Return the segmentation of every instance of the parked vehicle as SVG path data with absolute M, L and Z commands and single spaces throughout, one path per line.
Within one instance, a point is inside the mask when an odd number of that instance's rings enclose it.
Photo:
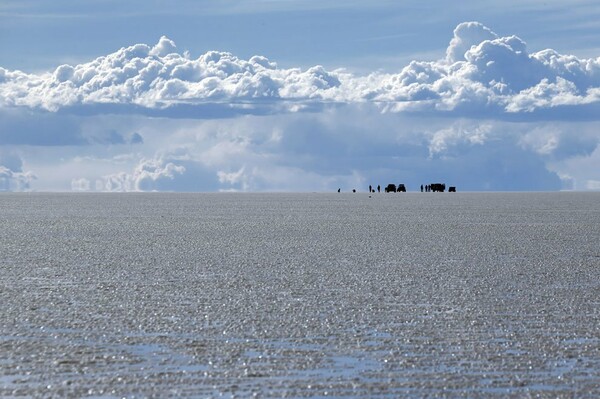
M 445 183 L 434 183 L 430 185 L 432 193 L 433 192 L 444 192 L 446 188 L 446 187 Z

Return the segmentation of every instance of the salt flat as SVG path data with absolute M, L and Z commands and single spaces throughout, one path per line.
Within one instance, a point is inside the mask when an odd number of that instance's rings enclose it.
M 471 397 L 600 397 L 600 193 L 579 193 L 223 194 L 29 194 L 0 194 L 0 397 L 61 397 L 332 397 L 466 396 Z

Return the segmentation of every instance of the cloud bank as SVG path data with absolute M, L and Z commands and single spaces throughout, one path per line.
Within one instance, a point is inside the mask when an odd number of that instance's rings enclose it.
M 545 112 L 556 108 L 591 107 L 596 108 L 600 101 L 600 59 L 582 59 L 548 50 L 529 53 L 523 40 L 515 36 L 501 37 L 478 22 L 468 22 L 458 25 L 446 51 L 446 58 L 435 61 L 413 61 L 398 74 L 373 73 L 366 76 L 356 76 L 342 70 L 329 71 L 318 65 L 303 71 L 299 68 L 280 68 L 266 57 L 256 56 L 244 61 L 229 53 L 210 51 L 194 59 L 186 52 L 180 53 L 172 40 L 162 37 L 156 45 L 137 44 L 80 65 L 61 65 L 52 72 L 39 75 L 0 69 L 0 104 L 4 107 L 25 107 L 55 112 L 60 110 L 94 113 L 129 112 L 198 118 L 220 117 L 240 113 L 270 114 L 284 112 L 320 109 L 327 104 L 372 102 L 391 112 L 435 112 L 499 118 L 526 114 L 560 118 L 583 117 L 576 113 L 565 114 Z
M 195 58 L 164 36 L 155 45 L 137 44 L 79 65 L 61 65 L 49 73 L 33 74 L 0 68 L 0 144 L 7 149 L 0 158 L 0 190 L 52 189 L 59 187 L 80 191 L 325 191 L 366 187 L 372 183 L 403 182 L 411 189 L 433 180 L 449 181 L 465 190 L 527 190 L 596 189 L 600 177 L 593 172 L 600 164 L 600 134 L 600 58 L 583 59 L 549 50 L 529 52 L 524 41 L 517 36 L 500 36 L 477 21 L 458 24 L 442 58 L 435 61 L 413 61 L 397 73 L 354 74 L 342 69 L 328 70 L 321 66 L 306 68 L 282 68 L 262 55 L 243 60 L 227 52 L 210 51 Z

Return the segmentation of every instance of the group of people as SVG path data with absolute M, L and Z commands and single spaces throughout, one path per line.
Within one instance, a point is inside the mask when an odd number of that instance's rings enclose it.
M 369 187 L 369 192 L 374 194 L 375 190 L 370 184 Z M 376 189 L 377 189 L 377 192 L 381 192 L 381 187 L 379 184 Z M 338 188 L 337 192 L 339 193 L 341 192 L 341 188 Z M 356 193 L 356 189 L 353 189 L 352 192 Z
M 435 184 L 421 185 L 420 188 L 421 192 L 428 192 L 445 191 L 445 184 L 441 184 L 437 183 Z M 379 185 L 375 188 L 371 185 L 369 185 L 368 190 L 369 188 L 369 193 L 381 192 L 381 186 Z M 455 191 L 455 188 L 451 187 L 449 191 Z M 342 190 L 338 188 L 338 194 Z M 352 192 L 356 192 L 356 189 L 353 189 Z M 404 187 L 404 185 L 401 186 Z

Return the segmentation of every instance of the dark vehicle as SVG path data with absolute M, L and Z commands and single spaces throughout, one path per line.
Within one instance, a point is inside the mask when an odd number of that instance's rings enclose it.
M 386 188 L 385 186 L 385 191 L 386 193 L 391 192 L 396 192 L 397 190 L 395 185 L 393 184 L 388 184 Z
M 433 192 L 444 192 L 446 188 L 445 184 L 443 183 L 434 183 L 430 185 L 432 193 Z
M 404 184 L 399 184 L 397 188 L 397 192 L 406 192 L 406 188 Z
M 450 186 L 448 190 L 448 192 L 456 192 L 456 187 L 454 186 Z

